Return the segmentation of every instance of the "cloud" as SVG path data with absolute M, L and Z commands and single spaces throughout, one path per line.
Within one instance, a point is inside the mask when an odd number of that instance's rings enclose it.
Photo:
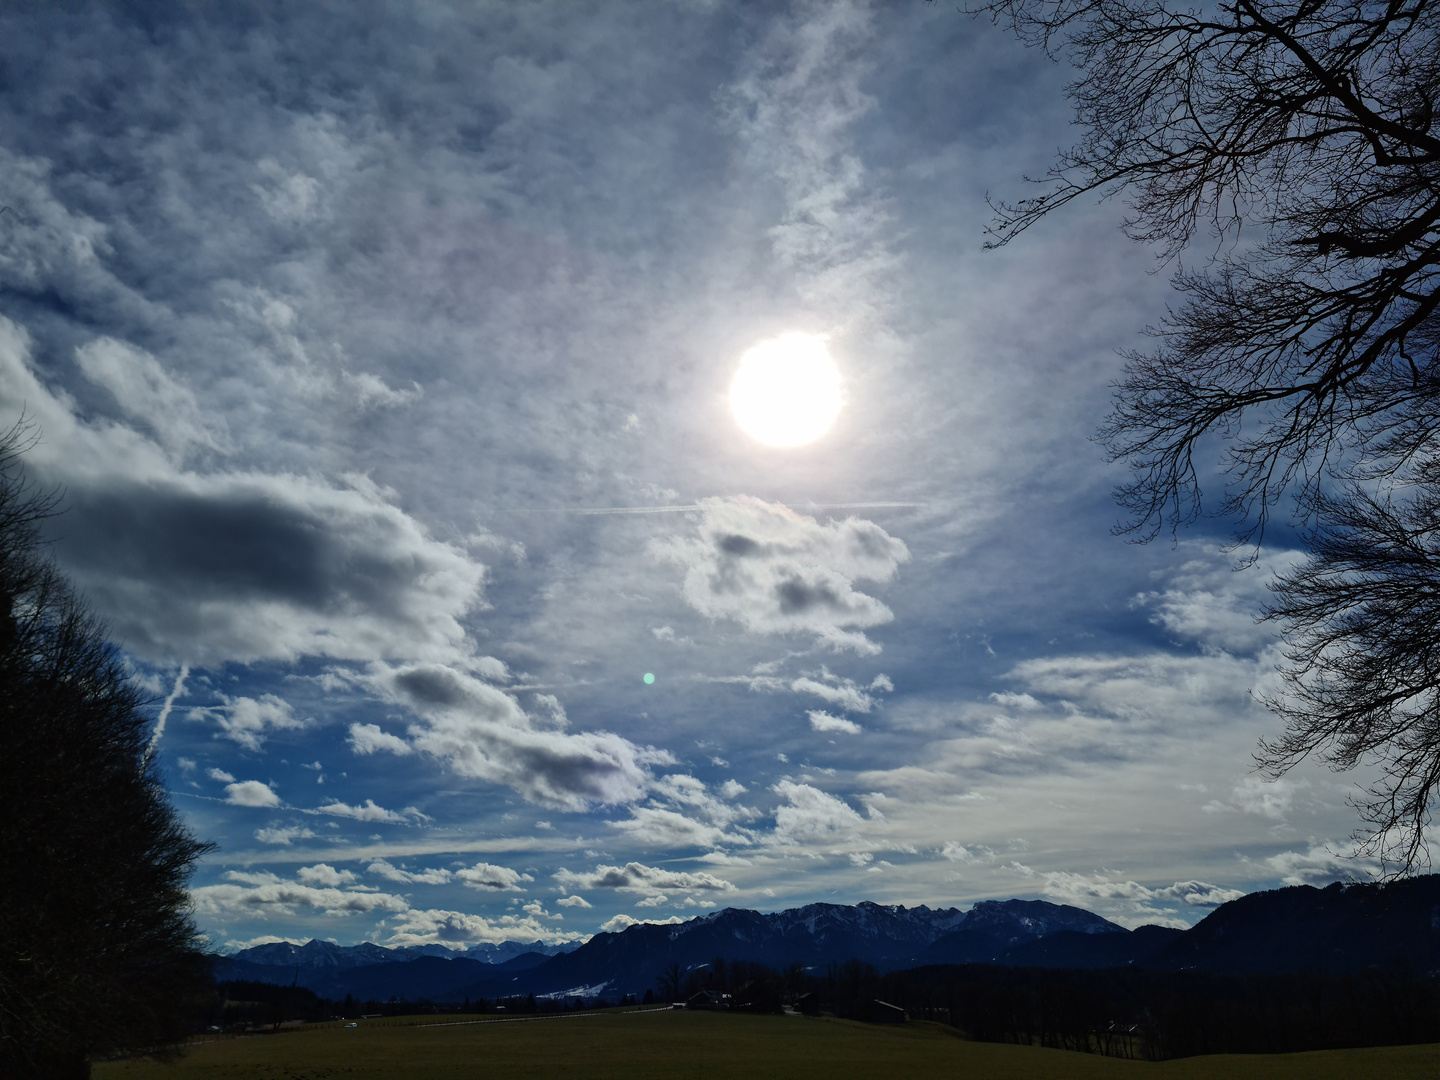
M 58 549 L 65 569 L 128 651 L 154 662 L 205 665 L 318 656 L 355 660 L 449 657 L 469 652 L 460 619 L 479 604 L 485 569 L 457 546 L 438 541 L 390 501 L 393 496 L 358 474 L 335 479 L 228 466 L 225 457 L 209 458 L 203 471 L 182 459 L 181 450 L 209 437 L 181 415 L 172 427 L 166 408 L 189 415 L 188 394 L 129 343 L 107 338 L 77 353 L 80 369 L 110 391 L 139 425 L 83 418 L 73 400 L 46 387 L 32 369 L 30 337 L 14 323 L 0 317 L 0 416 L 29 415 L 45 435 L 26 461 L 41 482 L 63 484 L 66 491 L 65 543 Z M 233 729 L 243 746 L 254 732 L 241 724 Z M 160 442 L 150 429 L 157 423 L 170 432 Z
M 630 807 L 630 819 L 609 822 L 611 827 L 621 830 L 634 842 L 643 848 L 651 850 L 668 850 L 680 848 L 713 846 L 717 844 L 747 844 L 751 840 L 746 834 L 697 821 L 673 810 L 653 807 Z
M 522 917 L 505 915 L 493 920 L 479 915 L 439 909 L 417 910 L 411 909 L 395 920 L 388 944 L 395 946 L 437 943 L 451 945 L 485 943 L 500 943 L 508 941 L 557 943 L 582 939 L 584 935 L 559 930 L 545 925 L 529 915 Z
M 400 812 L 391 811 L 376 804 L 373 799 L 366 798 L 364 805 L 349 805 L 337 800 L 332 801 L 317 808 L 317 813 L 363 821 L 399 823 L 418 818 L 422 819 L 426 816 L 413 807 L 406 807 Z
M 1177 882 L 1170 886 L 1155 890 L 1154 895 L 1157 899 L 1173 899 L 1194 907 L 1217 907 L 1246 895 L 1243 890 L 1225 888 L 1198 881 Z
M 413 872 L 396 867 L 383 858 L 371 862 L 366 868 L 366 871 L 389 880 L 402 883 L 437 884 L 444 884 L 449 882 L 453 876 L 450 870 L 439 868 L 431 868 Z
M 1277 874 L 1285 885 L 1295 886 L 1317 882 L 1340 881 L 1367 881 L 1379 876 L 1380 865 L 1377 859 L 1365 856 L 1358 857 L 1338 851 L 1327 841 L 1313 844 L 1306 851 L 1285 851 L 1264 859 L 1265 865 Z
M 519 873 L 511 869 L 483 862 L 479 862 L 470 868 L 457 871 L 455 876 L 468 887 L 480 890 L 509 891 L 519 891 L 519 882 L 533 882 L 532 875 Z
M 352 723 L 349 728 L 349 744 L 356 754 L 367 755 L 380 751 L 403 755 L 412 753 L 412 746 L 401 738 L 383 731 L 378 725 Z
M 267 736 L 267 729 L 303 729 L 308 721 L 295 719 L 292 708 L 288 703 L 274 695 L 267 694 L 258 699 L 246 697 L 227 698 L 222 706 L 198 707 L 190 710 L 189 718 L 193 721 L 215 718 L 223 736 L 251 751 L 260 751 Z
M 226 786 L 226 802 L 238 806 L 262 808 L 280 806 L 280 799 L 268 785 L 260 781 L 250 780 L 230 784 Z
M 637 919 L 624 913 L 616 915 L 600 925 L 600 931 L 610 933 L 619 933 L 632 926 L 639 925 L 670 925 L 683 924 L 689 920 L 677 915 L 662 919 Z
M 350 871 L 338 871 L 328 864 L 320 863 L 312 866 L 300 868 L 295 875 L 302 884 L 332 888 L 352 883 L 356 880 L 356 875 Z
M 887 583 L 910 554 L 904 543 L 871 522 L 853 518 L 823 525 L 780 504 L 743 496 L 730 499 L 712 498 L 701 501 L 696 536 L 653 542 L 650 548 L 656 557 L 683 569 L 682 595 L 693 608 L 710 618 L 734 620 L 756 634 L 805 634 L 830 647 L 870 655 L 881 651 L 862 631 L 890 622 L 894 615 L 883 603 L 852 588 L 857 579 Z
M 789 844 L 799 844 L 809 841 L 823 841 L 852 832 L 862 824 L 862 817 L 841 800 L 810 785 L 782 780 L 771 789 L 788 801 L 775 812 L 777 842 Z
M 262 843 L 286 846 L 290 845 L 293 840 L 314 838 L 317 834 L 308 828 L 296 826 L 262 828 L 254 832 L 255 838 Z
M 1141 593 L 1133 599 L 1136 606 L 1153 610 L 1152 621 L 1178 637 L 1194 640 L 1211 650 L 1234 654 L 1257 654 L 1277 644 L 1278 636 L 1275 626 L 1257 621 L 1257 616 L 1270 598 L 1267 585 L 1275 573 L 1284 573 L 1304 557 L 1302 552 L 1289 550 L 1267 551 L 1254 563 L 1237 570 L 1233 556 L 1221 549 L 1188 544 L 1197 554 L 1172 574 L 1166 590 Z
M 189 891 L 197 913 L 226 921 L 235 919 L 292 916 L 302 909 L 316 909 L 331 917 L 341 917 L 378 911 L 403 912 L 410 908 L 405 898 L 381 892 L 354 891 L 330 887 L 317 887 L 299 882 L 286 881 L 271 873 L 251 873 L 231 871 L 226 874 L 229 883 L 198 887 Z
M 1293 781 L 1283 777 L 1275 780 L 1268 780 L 1259 776 L 1247 776 L 1233 789 L 1232 796 L 1235 805 L 1245 812 L 1260 815 L 1276 820 L 1283 820 L 1290 811 L 1297 790 L 1305 785 L 1303 780 Z
M 577 895 L 573 895 L 568 897 L 562 897 L 556 901 L 557 905 L 568 907 L 575 907 L 587 909 L 594 907 L 590 903 L 583 898 Z
M 76 365 L 91 382 L 108 390 L 125 413 L 140 424 L 145 432 L 174 451 L 183 451 L 195 446 L 219 449 L 221 441 L 204 418 L 194 394 L 171 377 L 151 354 L 110 337 L 101 337 L 76 349 Z
M 669 752 L 637 745 L 620 736 L 605 731 L 572 733 L 557 729 L 566 722 L 561 712 L 538 720 L 526 713 L 512 695 L 452 667 L 435 663 L 400 667 L 373 665 L 367 682 L 389 701 L 406 706 L 424 721 L 409 728 L 410 746 L 439 759 L 459 775 L 507 785 L 533 803 L 580 812 L 593 804 L 608 805 L 631 802 L 641 797 L 652 781 L 648 766 L 674 762 Z M 357 749 L 377 743 L 367 735 L 355 743 Z
M 973 845 L 967 846 L 953 841 L 945 843 L 940 853 L 944 858 L 953 862 L 976 862 L 989 860 L 994 858 L 996 853 L 993 849 L 985 845 Z
M 859 712 L 869 712 L 874 704 L 874 699 L 852 680 L 833 675 L 828 669 L 822 668 L 818 675 L 808 674 L 795 679 L 790 685 L 792 692 L 813 694 L 846 711 Z
M 214 781 L 225 783 L 234 783 L 235 777 L 231 774 L 218 768 L 212 768 L 207 771 L 207 776 Z
M 807 712 L 812 728 L 818 731 L 832 731 L 850 734 L 859 734 L 862 730 L 859 725 L 847 719 L 835 716 L 819 710 L 811 710 Z
M 563 868 L 553 875 L 563 889 L 613 889 L 626 892 L 653 893 L 663 890 L 686 892 L 736 892 L 736 885 L 707 873 L 690 873 L 656 868 L 637 862 L 630 862 L 623 867 L 600 864 L 593 872 L 574 873 Z
M 723 796 L 728 799 L 733 799 L 746 792 L 747 788 L 733 778 L 724 782 L 720 789 Z

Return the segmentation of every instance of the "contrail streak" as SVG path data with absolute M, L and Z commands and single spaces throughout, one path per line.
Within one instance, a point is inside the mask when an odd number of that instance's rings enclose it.
M 165 700 L 156 722 L 155 728 L 144 755 L 144 759 L 147 763 L 153 753 L 164 731 L 166 722 L 175 702 L 183 691 L 184 683 L 189 671 L 188 664 L 183 664 L 171 692 Z

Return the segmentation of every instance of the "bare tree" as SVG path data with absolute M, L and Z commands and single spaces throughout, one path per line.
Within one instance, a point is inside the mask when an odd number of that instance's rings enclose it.
M 1425 837 L 1440 776 L 1440 461 L 1430 457 L 1417 468 L 1418 481 L 1409 491 L 1378 496 L 1358 486 L 1335 495 L 1318 495 L 1315 508 L 1321 524 L 1311 533 L 1309 561 L 1277 580 L 1267 617 L 1282 624 L 1289 664 L 1281 670 L 1286 692 L 1265 702 L 1288 721 L 1285 735 L 1261 745 L 1258 762 L 1274 776 L 1314 753 L 1339 770 L 1371 761 L 1380 763 L 1378 777 L 1355 803 L 1366 826 L 1356 834 L 1362 850 L 1378 857 L 1387 869 L 1401 872 L 1431 863 Z
M 1262 745 L 1257 761 L 1273 775 L 1316 753 L 1338 769 L 1375 761 L 1383 777 L 1358 804 L 1366 827 L 1356 835 L 1400 873 L 1424 861 L 1428 809 L 1440 783 L 1440 743 L 1435 710 L 1440 681 L 1433 598 L 1440 585 L 1432 534 L 1440 504 L 1440 230 L 1440 3 L 1435 0 L 1223 0 L 1182 9 L 1166 0 L 992 0 L 977 7 L 1081 71 L 1068 90 L 1082 135 L 1028 199 L 997 206 L 991 246 L 1003 245 L 1058 207 L 1088 194 L 1126 199 L 1125 231 L 1172 263 L 1183 300 L 1152 333 L 1155 347 L 1131 355 L 1101 436 L 1112 456 L 1132 466 L 1132 479 L 1116 493 L 1129 514 L 1120 530 L 1143 540 L 1190 523 L 1204 510 L 1237 520 L 1237 543 L 1259 545 L 1276 503 L 1291 497 L 1295 519 L 1314 528 L 1312 559 L 1279 581 L 1271 612 L 1290 645 L 1285 695 L 1268 703 L 1288 721 L 1284 737 Z M 1222 494 L 1203 508 L 1201 485 L 1213 450 Z
M 0 746 L 0 1011 L 0 1076 L 50 1079 L 88 1076 L 88 1057 L 128 1050 L 165 1055 L 190 1030 L 191 1006 L 202 1004 L 211 984 L 184 886 L 195 859 L 208 848 L 190 835 L 169 802 L 157 766 L 146 756 L 149 718 L 121 660 L 39 543 L 38 524 L 52 511 L 55 499 L 27 484 L 21 465 L 28 430 L 23 422 L 0 435 Z

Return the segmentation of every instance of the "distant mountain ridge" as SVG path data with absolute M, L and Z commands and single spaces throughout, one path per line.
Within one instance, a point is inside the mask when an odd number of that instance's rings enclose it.
M 598 934 L 581 947 L 512 946 L 510 959 L 487 964 L 437 945 L 391 951 L 375 945 L 344 947 L 313 941 L 304 946 L 260 946 L 219 962 L 217 977 L 297 982 L 332 998 L 388 999 L 391 995 L 445 1001 L 516 994 L 607 996 L 645 993 L 672 964 L 687 972 L 718 957 L 782 969 L 796 962 L 812 969 L 857 958 L 884 972 L 933 965 L 986 964 L 1015 967 L 1091 969 L 1119 967 L 1241 975 L 1319 971 L 1341 974 L 1387 967 L 1427 976 L 1440 975 L 1440 874 L 1385 884 L 1335 884 L 1323 889 L 1301 886 L 1252 894 L 1222 905 L 1189 930 L 1145 925 L 1132 932 L 1083 909 L 1041 901 L 982 901 L 968 910 L 860 903 L 853 906 L 818 904 L 772 913 L 729 908 L 676 924 L 637 924 L 619 932 Z
M 226 960 L 249 965 L 284 967 L 288 968 L 345 970 L 376 964 L 411 961 L 424 957 L 447 959 L 464 958 L 482 963 L 503 963 L 521 955 L 535 953 L 551 956 L 578 948 L 580 943 L 547 944 L 538 940 L 532 943 L 513 942 L 474 944 L 467 950 L 434 944 L 390 948 L 367 942 L 351 946 L 341 946 L 332 942 L 313 939 L 301 945 L 285 942 L 273 942 L 247 948 L 230 955 Z

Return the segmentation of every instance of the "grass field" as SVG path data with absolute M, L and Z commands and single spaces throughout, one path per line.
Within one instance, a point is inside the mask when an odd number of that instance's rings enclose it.
M 96 1065 L 95 1080 L 369 1080 L 422 1080 L 450 1078 L 669 1080 L 896 1080 L 946 1078 L 961 1080 L 1152 1080 L 1432 1080 L 1440 1075 L 1440 1044 L 1268 1056 L 1215 1056 L 1156 1063 L 1119 1060 L 1060 1051 L 964 1041 L 942 1025 L 921 1022 L 886 1028 L 826 1018 L 613 1011 L 531 1020 L 436 1026 L 437 1017 L 363 1022 L 355 1029 L 331 1023 L 273 1035 L 218 1039 L 196 1044 L 180 1062 L 122 1061 Z

